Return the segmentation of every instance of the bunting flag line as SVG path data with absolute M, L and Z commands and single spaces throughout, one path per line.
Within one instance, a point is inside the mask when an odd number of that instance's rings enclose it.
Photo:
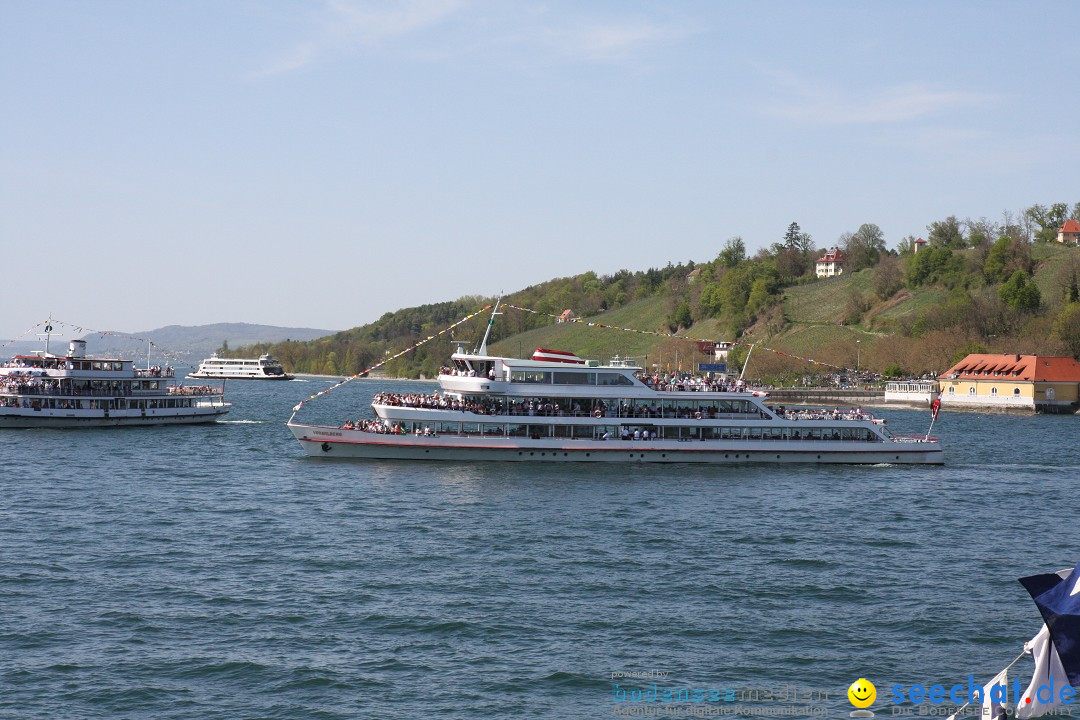
M 698 338 L 670 333 L 642 330 L 590 322 L 580 318 L 571 318 L 563 322 L 577 323 L 590 327 L 600 329 L 608 329 L 639 334 L 698 342 L 717 342 L 712 339 Z M 730 341 L 732 346 L 755 347 L 791 359 L 848 373 L 857 373 L 857 370 L 785 352 L 760 345 L 738 341 Z M 560 320 L 561 316 L 543 312 L 510 304 L 505 302 L 503 306 L 529 313 Z
M 12 338 L 0 345 L 0 349 L 8 346 L 19 340 L 23 337 L 33 332 L 36 328 L 40 327 L 46 323 L 37 323 L 18 335 Z
M 434 335 L 430 335 L 405 349 L 375 364 L 360 372 L 345 378 L 339 382 L 321 391 L 316 393 L 301 401 L 294 407 L 290 423 L 305 403 L 325 395 L 354 380 L 364 376 L 390 362 L 443 335 L 491 308 L 489 304 L 441 330 Z
M 97 334 L 100 338 L 109 337 L 113 337 L 132 340 L 146 343 L 155 349 L 162 355 L 169 359 L 175 359 L 181 356 L 179 353 L 167 351 L 160 346 L 151 339 L 113 331 L 101 331 L 50 318 L 49 323 L 64 326 L 79 334 Z

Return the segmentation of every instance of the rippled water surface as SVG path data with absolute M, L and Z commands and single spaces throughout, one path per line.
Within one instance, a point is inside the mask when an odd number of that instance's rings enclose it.
M 847 716 L 846 687 L 861 675 L 877 683 L 879 716 L 891 684 L 984 681 L 1013 658 L 1042 622 L 1016 577 L 1073 566 L 1080 557 L 1078 419 L 945 413 L 935 428 L 948 447 L 946 467 L 746 467 L 453 464 L 332 461 L 306 458 L 284 425 L 294 403 L 329 384 L 329 380 L 229 384 L 234 410 L 223 423 L 208 426 L 66 431 L 0 431 L 0 718 L 230 718 L 607 717 L 622 709 L 612 672 L 667 672 L 660 687 L 759 689 L 794 685 L 829 695 L 814 702 L 835 717 Z M 300 420 L 333 421 L 363 414 L 374 391 L 430 389 L 430 385 L 360 380 L 304 407 Z M 894 431 L 923 432 L 928 412 L 885 411 Z

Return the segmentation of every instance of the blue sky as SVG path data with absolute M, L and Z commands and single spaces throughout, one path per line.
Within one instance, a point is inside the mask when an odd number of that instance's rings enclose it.
M 516 289 L 557 276 L 714 258 L 726 239 L 741 235 L 751 250 L 778 241 L 793 219 L 823 247 L 867 221 L 880 225 L 890 245 L 946 216 L 1000 218 L 1002 211 L 1080 199 L 1079 2 L 501 2 L 482 0 L 279 2 L 23 2 L 0 0 L 0 243 L 7 261 L 1 337 L 11 337 L 48 314 L 89 327 L 134 331 L 166 325 L 237 321 L 344 329 L 403 306 Z

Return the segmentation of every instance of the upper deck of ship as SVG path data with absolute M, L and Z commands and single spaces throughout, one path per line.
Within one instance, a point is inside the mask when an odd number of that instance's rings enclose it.
M 659 396 L 702 398 L 704 394 L 726 397 L 763 398 L 765 393 L 747 390 L 741 381 L 722 381 L 676 378 L 676 382 L 668 382 L 668 376 L 648 376 L 642 366 L 614 359 L 606 365 L 594 360 L 586 361 L 565 352 L 538 350 L 536 354 L 561 355 L 569 359 L 552 360 L 509 358 L 476 353 L 455 352 L 452 356 L 453 367 L 442 367 L 438 381 L 443 390 L 450 393 L 525 396 L 542 394 L 554 397 L 588 396 L 593 397 L 644 398 Z

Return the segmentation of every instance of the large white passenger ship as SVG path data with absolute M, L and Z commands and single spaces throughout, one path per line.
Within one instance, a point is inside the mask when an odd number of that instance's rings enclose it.
M 765 394 L 697 379 L 673 384 L 644 377 L 640 367 L 614 362 L 604 366 L 561 351 L 540 350 L 529 360 L 487 355 L 485 342 L 476 353 L 455 352 L 438 379 L 440 391 L 430 395 L 377 394 L 372 405 L 376 418 L 335 427 L 288 422 L 289 427 L 307 455 L 334 458 L 464 460 L 702 463 L 762 462 L 775 463 L 870 463 L 943 464 L 944 455 L 939 439 L 925 435 L 892 435 L 883 422 L 859 410 L 785 410 L 765 405 Z
M 209 358 L 202 361 L 196 371 L 188 375 L 192 378 L 207 379 L 253 379 L 276 380 L 290 380 L 295 377 L 285 372 L 280 362 L 268 355 L 262 355 L 258 359 L 226 358 L 221 358 L 215 353 Z
M 132 360 L 87 358 L 85 340 L 70 341 L 66 356 L 54 355 L 46 351 L 16 357 L 0 366 L 0 428 L 67 427 L 92 427 L 167 424 L 186 424 L 212 422 L 229 411 L 230 404 L 224 401 L 222 387 L 186 387 L 174 384 L 174 370 L 169 367 L 135 368 Z

